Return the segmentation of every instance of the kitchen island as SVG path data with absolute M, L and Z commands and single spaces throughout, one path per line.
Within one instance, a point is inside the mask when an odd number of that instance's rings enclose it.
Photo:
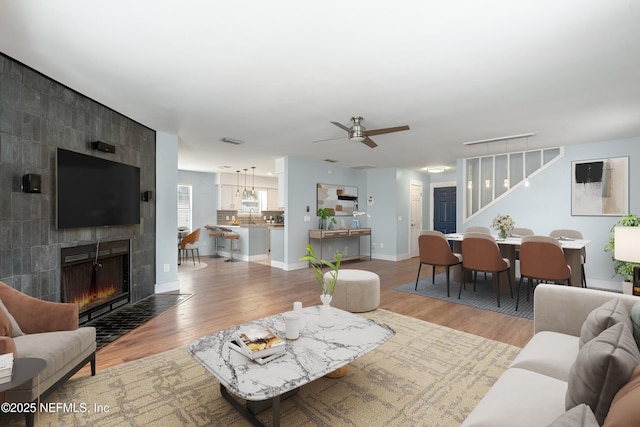
M 218 225 L 224 229 L 228 229 L 238 234 L 239 238 L 237 241 L 237 249 L 234 253 L 234 257 L 239 260 L 253 262 L 260 262 L 265 261 L 269 258 L 270 240 L 270 236 L 271 230 L 276 230 L 283 231 L 283 225 L 259 223 L 259 224 L 225 225 Z M 231 240 L 225 239 L 225 247 L 222 253 L 228 256 L 230 253 L 230 248 Z

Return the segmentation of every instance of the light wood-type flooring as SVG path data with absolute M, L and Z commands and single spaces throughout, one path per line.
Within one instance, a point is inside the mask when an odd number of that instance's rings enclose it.
M 224 262 L 225 258 L 216 259 L 203 257 L 202 261 L 208 264 L 207 268 L 179 274 L 181 285 L 179 293 L 194 294 L 191 298 L 161 314 L 101 349 L 97 354 L 97 366 L 98 370 L 184 346 L 194 339 L 234 325 L 290 310 L 294 301 L 301 301 L 304 306 L 319 305 L 320 288 L 315 281 L 312 269 L 285 271 L 259 263 L 247 262 Z M 345 262 L 341 268 L 365 269 L 377 273 L 381 280 L 381 299 L 380 308 L 521 347 L 533 336 L 533 322 L 530 320 L 393 290 L 395 286 L 405 283 L 415 281 L 418 267 L 418 257 L 398 262 L 378 260 L 365 260 Z M 431 268 L 423 268 L 421 278 L 430 278 Z M 458 290 L 458 283 L 453 282 L 451 290 Z M 452 292 L 452 300 L 457 298 L 457 292 Z M 85 367 L 79 374 L 85 374 L 89 371 Z M 422 281 L 422 286 L 432 286 L 429 280 L 427 285 Z

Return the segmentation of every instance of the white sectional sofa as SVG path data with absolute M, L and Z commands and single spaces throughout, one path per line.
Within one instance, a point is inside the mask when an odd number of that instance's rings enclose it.
M 480 426 L 489 427 L 503 427 L 548 426 L 565 414 L 565 402 L 570 371 L 578 355 L 581 330 L 584 322 L 593 310 L 614 299 L 619 299 L 630 313 L 634 304 L 640 301 L 639 297 L 603 291 L 559 285 L 542 284 L 537 286 L 534 297 L 534 336 L 463 423 L 464 427 Z

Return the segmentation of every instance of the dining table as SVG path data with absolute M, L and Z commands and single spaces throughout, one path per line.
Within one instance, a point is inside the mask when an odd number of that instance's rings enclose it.
M 570 267 L 571 271 L 570 281 L 572 286 L 580 287 L 582 282 L 581 274 L 582 268 L 582 250 L 592 241 L 587 239 L 574 239 L 567 237 L 558 237 L 557 239 L 563 250 L 567 263 Z M 518 284 L 516 281 L 516 252 L 522 242 L 522 236 L 513 235 L 509 235 L 505 238 L 501 238 L 496 235 L 492 235 L 499 247 L 503 257 L 508 259 L 511 267 L 509 273 L 515 290 Z M 453 252 L 462 253 L 461 248 L 464 233 L 450 233 L 445 235 L 445 238 L 452 243 Z M 500 293 L 510 293 L 508 282 L 504 280 L 500 282 Z M 454 273 L 454 280 L 458 281 L 462 280 L 462 274 L 460 269 L 456 269 Z

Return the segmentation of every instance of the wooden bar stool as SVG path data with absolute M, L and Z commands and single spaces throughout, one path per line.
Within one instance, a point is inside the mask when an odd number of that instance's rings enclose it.
M 238 250 L 237 245 L 238 240 L 239 238 L 239 234 L 234 232 L 225 232 L 223 236 L 223 238 L 229 240 L 230 242 L 230 258 L 224 261 L 227 262 L 236 262 L 240 260 L 235 259 L 233 254 L 234 250 Z
M 210 231 L 209 236 L 214 238 L 214 246 L 215 250 L 214 254 L 209 257 L 212 258 L 220 258 L 223 256 L 218 254 L 218 238 L 222 238 L 224 233 L 223 233 L 222 229 L 216 226 L 207 225 L 205 228 Z

